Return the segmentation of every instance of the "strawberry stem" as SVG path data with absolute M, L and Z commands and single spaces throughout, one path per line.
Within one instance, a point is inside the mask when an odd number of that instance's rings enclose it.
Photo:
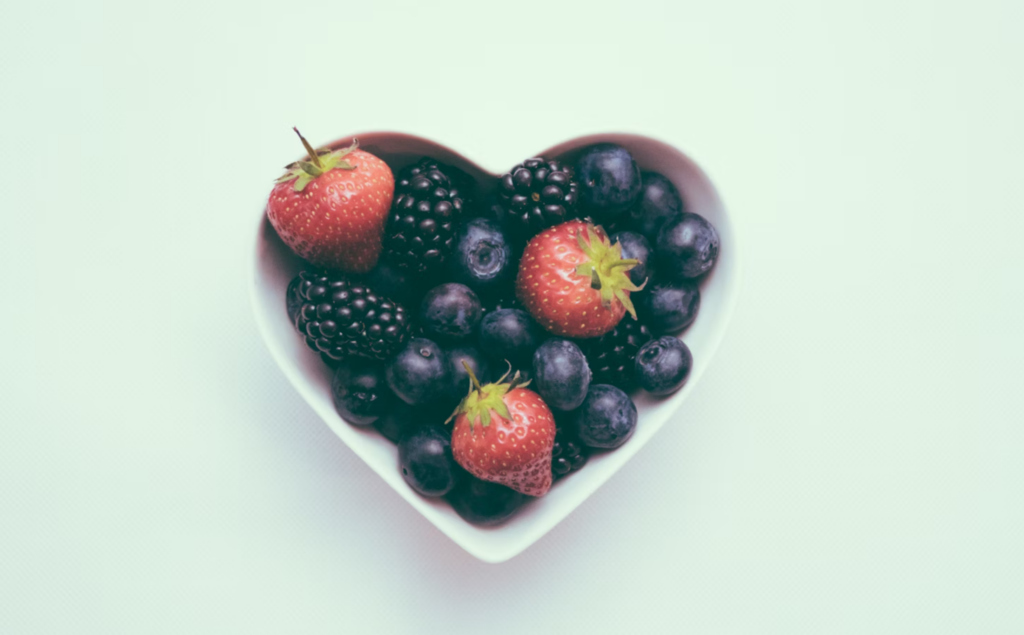
M 311 159 L 318 168 L 323 168 L 323 165 L 317 153 L 308 142 L 301 134 L 295 126 L 293 129 L 298 136 Z
M 470 367 L 466 361 L 462 361 L 462 364 L 466 370 L 469 376 L 471 383 L 471 390 L 480 390 L 481 386 L 471 367 Z

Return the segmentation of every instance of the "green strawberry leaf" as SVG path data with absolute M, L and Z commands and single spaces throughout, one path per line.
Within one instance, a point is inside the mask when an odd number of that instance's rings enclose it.
M 323 173 L 323 169 L 315 164 L 311 162 L 302 160 L 297 162 L 299 167 L 308 175 L 315 177 Z
M 582 230 L 576 233 L 577 242 L 587 259 L 576 267 L 576 274 L 590 278 L 591 289 L 600 290 L 602 305 L 606 308 L 611 308 L 613 300 L 618 300 L 635 319 L 635 309 L 627 293 L 642 290 L 646 284 L 646 280 L 639 286 L 635 285 L 628 276 L 629 271 L 641 263 L 635 259 L 622 259 L 621 244 L 611 244 L 608 238 L 598 233 L 595 227 L 588 223 L 586 227 L 587 237 L 585 241 Z
M 335 151 L 325 147 L 315 151 L 305 138 L 295 129 L 307 152 L 307 158 L 290 163 L 285 168 L 288 172 L 276 180 L 276 184 L 296 180 L 294 191 L 302 191 L 310 181 L 327 172 L 334 169 L 352 170 L 357 168 L 348 161 L 343 158 L 358 148 L 358 139 L 354 139 L 350 147 Z
M 485 427 L 490 425 L 495 416 L 511 421 L 512 416 L 504 400 L 507 393 L 515 388 L 524 386 L 530 382 L 521 383 L 518 371 L 509 383 L 504 382 L 511 369 L 511 363 L 508 371 L 497 382 L 481 385 L 469 365 L 463 362 L 464 366 L 469 374 L 470 384 L 469 392 L 446 422 L 447 423 L 462 414 L 466 415 L 472 431 L 476 422 Z

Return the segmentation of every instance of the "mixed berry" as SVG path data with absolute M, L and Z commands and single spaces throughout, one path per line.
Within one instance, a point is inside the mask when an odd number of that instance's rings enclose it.
M 308 157 L 289 165 L 270 195 L 266 215 L 286 245 L 309 264 L 287 287 L 285 306 L 299 336 L 335 371 L 331 388 L 336 411 L 352 425 L 372 427 L 398 446 L 398 467 L 409 486 L 425 497 L 444 497 L 465 520 L 486 527 L 506 521 L 527 499 L 545 495 L 556 481 L 584 468 L 590 456 L 625 445 L 637 429 L 638 413 L 630 392 L 670 395 L 686 384 L 693 362 L 690 350 L 677 336 L 697 318 L 701 283 L 714 266 L 720 249 L 719 233 L 704 217 L 687 212 L 677 186 L 661 174 L 644 170 L 626 148 L 604 142 L 568 156 L 529 158 L 502 176 L 482 183 L 432 157 L 421 157 L 409 166 L 393 166 L 353 144 L 342 151 L 315 150 L 302 138 Z

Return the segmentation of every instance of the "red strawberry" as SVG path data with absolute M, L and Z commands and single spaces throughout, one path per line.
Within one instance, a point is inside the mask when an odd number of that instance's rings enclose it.
M 555 423 L 552 413 L 537 393 L 523 388 L 530 382 L 520 383 L 518 371 L 510 383 L 503 383 L 508 373 L 497 382 L 482 386 L 467 365 L 471 380 L 470 392 L 453 415 L 455 422 L 451 443 L 454 460 L 479 479 L 499 483 L 529 496 L 543 496 L 552 484 L 552 452 L 555 436 Z
M 537 322 L 555 335 L 574 338 L 591 338 L 600 336 L 612 330 L 628 311 L 635 320 L 636 315 L 629 293 L 643 289 L 630 282 L 627 272 L 639 263 L 633 259 L 622 259 L 620 244 L 611 245 L 601 228 L 577 219 L 546 229 L 530 241 L 521 258 L 516 287 L 517 296 Z
M 367 272 L 375 266 L 381 250 L 383 233 L 394 191 L 394 177 L 389 167 L 380 158 L 358 149 L 358 141 L 354 140 L 349 148 L 338 151 L 328 149 L 314 150 L 295 128 L 309 156 L 286 167 L 289 172 L 280 178 L 271 193 L 266 210 L 269 220 L 284 242 L 298 255 L 316 265 L 346 272 Z

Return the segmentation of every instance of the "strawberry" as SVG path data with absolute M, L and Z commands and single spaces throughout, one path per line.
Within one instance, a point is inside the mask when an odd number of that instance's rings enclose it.
M 516 287 L 517 296 L 537 322 L 555 335 L 573 338 L 594 338 L 611 331 L 628 312 L 636 320 L 636 313 L 629 296 L 630 292 L 641 290 L 646 281 L 638 287 L 629 280 L 628 271 L 640 263 L 636 259 L 622 259 L 620 244 L 611 245 L 601 228 L 580 220 L 573 220 L 544 230 L 529 242 L 521 258 Z
M 270 195 L 266 210 L 269 220 L 283 241 L 299 256 L 318 266 L 349 272 L 367 272 L 375 266 L 382 248 L 383 233 L 394 192 L 394 177 L 386 163 L 374 155 L 358 149 L 358 141 L 354 139 L 350 147 L 337 151 L 326 149 L 314 150 L 303 136 L 295 129 L 308 153 L 308 158 L 286 166 L 288 172 L 278 180 Z
M 503 383 L 508 373 L 496 382 L 481 386 L 471 369 L 464 363 L 470 377 L 470 390 L 451 417 L 455 419 L 451 442 L 454 460 L 476 477 L 504 485 L 526 495 L 541 496 L 547 493 L 552 483 L 552 451 L 556 432 L 554 419 L 550 410 L 538 394 L 524 387 L 530 382 L 521 383 L 518 371 L 510 383 Z

